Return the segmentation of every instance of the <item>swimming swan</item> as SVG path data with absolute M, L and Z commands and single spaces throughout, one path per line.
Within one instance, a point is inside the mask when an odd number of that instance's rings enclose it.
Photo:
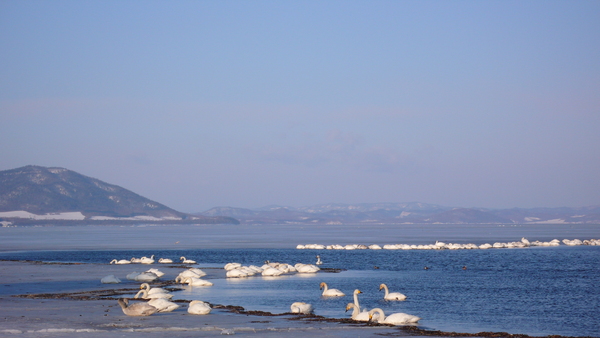
M 332 297 L 345 296 L 345 294 L 341 291 L 337 289 L 328 289 L 328 285 L 324 282 L 321 282 L 320 285 L 320 289 L 324 289 L 323 290 L 322 296 L 328 297 Z
M 313 313 L 314 310 L 312 305 L 304 302 L 295 302 L 291 304 L 290 308 L 292 313 L 296 313 L 309 314 Z
M 368 312 L 371 319 L 375 317 L 373 316 L 378 313 L 379 317 L 375 319 L 378 323 L 391 324 L 395 325 L 410 324 L 415 324 L 422 318 L 404 313 L 394 313 L 386 317 L 382 309 L 378 308 L 375 308 Z
M 352 308 L 353 310 L 351 317 L 351 319 L 358 321 L 365 321 L 365 322 L 370 320 L 369 313 L 370 312 L 366 311 L 360 312 L 360 309 L 353 303 L 348 303 L 346 307 L 346 312 L 350 309 Z
M 213 286 L 213 283 L 199 278 L 191 277 L 186 277 L 188 278 L 183 279 L 182 283 L 186 283 L 191 286 Z
M 112 264 L 131 264 L 131 261 L 129 260 L 124 259 L 120 260 L 114 259 L 109 263 Z
M 197 300 L 196 300 L 189 302 L 188 313 L 192 314 L 201 315 L 206 315 L 210 313 L 212 309 L 207 303 Z
M 196 264 L 196 261 L 188 259 L 187 259 L 183 256 L 181 256 L 180 259 L 181 260 L 183 264 Z
M 180 307 L 179 305 L 168 300 L 163 298 L 159 298 L 157 299 L 151 299 L 148 303 L 148 304 L 157 308 L 158 312 L 170 312 Z
M 401 301 L 406 300 L 407 296 L 403 294 L 398 292 L 389 293 L 389 292 L 388 288 L 386 284 L 381 284 L 379 288 L 380 292 L 383 288 L 385 291 L 384 299 L 387 300 L 392 300 Z
M 316 265 L 322 265 L 323 263 L 321 260 L 319 255 L 316 256 L 317 260 Z
M 140 262 L 143 264 L 152 264 L 156 261 L 154 261 L 154 256 L 153 254 L 150 258 L 146 257 L 145 256 L 140 259 Z
M 173 263 L 173 260 L 166 258 L 160 258 L 158 261 L 158 263 L 168 264 L 169 263 Z
M 155 307 L 145 302 L 141 302 L 129 305 L 129 302 L 127 298 L 122 299 L 118 299 L 118 302 L 122 309 L 123 313 L 129 316 L 148 316 L 153 314 L 159 311 Z

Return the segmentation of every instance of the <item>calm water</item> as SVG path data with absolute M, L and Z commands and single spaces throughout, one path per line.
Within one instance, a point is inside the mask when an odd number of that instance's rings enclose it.
M 401 230 L 383 227 L 374 232 L 361 226 L 347 229 L 294 228 L 293 242 L 285 232 L 266 228 L 242 227 L 233 232 L 230 227 L 205 232 L 205 239 L 196 233 L 188 235 L 185 241 L 197 241 L 202 249 L 189 248 L 180 238 L 182 232 L 191 232 L 189 227 L 128 227 L 38 228 L 0 228 L 0 249 L 15 250 L 10 241 L 20 241 L 20 252 L 8 251 L 0 253 L 0 259 L 21 259 L 72 262 L 107 263 L 112 259 L 155 255 L 176 260 L 182 255 L 197 261 L 199 267 L 222 267 L 226 262 L 260 265 L 266 260 L 292 263 L 314 263 L 316 254 L 321 255 L 325 267 L 346 269 L 340 273 L 320 273 L 311 276 L 293 275 L 278 278 L 216 279 L 211 288 L 187 288 L 175 296 L 184 299 L 199 299 L 218 304 L 239 305 L 249 310 L 261 310 L 277 313 L 288 312 L 290 303 L 303 300 L 314 305 L 316 314 L 337 318 L 350 317 L 344 310 L 355 288 L 364 292 L 360 296 L 361 306 L 368 308 L 379 307 L 387 313 L 404 312 L 421 317 L 420 327 L 439 330 L 468 332 L 497 331 L 535 335 L 600 336 L 600 247 L 585 246 L 535 247 L 524 249 L 456 250 L 377 250 L 336 251 L 332 250 L 293 250 L 298 243 L 349 244 L 433 243 L 437 240 L 478 244 L 500 240 L 519 240 L 523 235 L 532 240 L 575 238 L 586 239 L 600 237 L 599 226 L 530 226 L 508 227 L 488 226 L 478 227 L 461 225 L 430 227 L 425 230 L 412 227 Z M 405 302 L 384 302 L 378 285 L 385 282 L 392 291 L 402 292 L 409 297 Z M 324 282 L 345 292 L 348 296 L 334 299 L 320 298 L 319 282 Z M 236 249 L 236 243 L 249 243 L 265 236 L 265 231 L 269 237 L 258 242 L 265 243 L 263 248 L 254 248 L 248 244 Z M 56 251 L 33 251 L 73 247 L 64 243 L 78 246 L 78 250 Z M 400 236 L 391 240 L 385 232 Z M 104 238 L 113 238 L 103 245 Z

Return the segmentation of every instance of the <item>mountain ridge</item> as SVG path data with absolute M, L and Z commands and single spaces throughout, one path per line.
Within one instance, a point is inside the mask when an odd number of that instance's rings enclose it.
M 120 220 L 135 221 L 194 221 L 200 223 L 211 223 L 218 222 L 231 223 L 236 221 L 227 217 L 219 216 L 213 218 L 193 215 L 177 211 L 160 203 L 146 198 L 124 188 L 60 167 L 46 167 L 30 165 L 8 170 L 0 171 L 0 218 L 7 219 L 16 222 L 28 220 L 43 221 L 67 221 L 71 220 L 84 221 L 116 221 Z

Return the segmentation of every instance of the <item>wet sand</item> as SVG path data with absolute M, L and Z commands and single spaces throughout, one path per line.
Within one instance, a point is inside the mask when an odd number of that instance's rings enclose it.
M 37 262 L 0 261 L 0 336 L 33 337 L 165 337 L 206 337 L 220 335 L 232 335 L 252 337 L 305 337 L 309 335 L 320 337 L 400 337 L 404 336 L 419 337 L 427 336 L 450 337 L 527 337 L 502 333 L 464 334 L 421 330 L 414 327 L 396 327 L 366 323 L 353 322 L 347 318 L 334 319 L 311 315 L 277 314 L 249 311 L 231 304 L 212 304 L 214 310 L 208 315 L 199 316 L 187 314 L 187 300 L 179 300 L 180 308 L 170 313 L 160 313 L 147 317 L 131 317 L 124 315 L 116 299 L 138 292 L 140 283 L 123 279 L 121 284 L 101 284 L 100 279 L 107 275 L 124 276 L 133 271 L 144 271 L 151 267 L 142 265 L 76 264 L 60 264 Z M 179 287 L 171 281 L 186 266 L 178 264 L 160 266 L 160 270 L 166 273 L 161 282 L 151 284 L 174 290 Z M 206 279 L 225 278 L 225 271 L 221 269 L 201 268 L 208 273 Z

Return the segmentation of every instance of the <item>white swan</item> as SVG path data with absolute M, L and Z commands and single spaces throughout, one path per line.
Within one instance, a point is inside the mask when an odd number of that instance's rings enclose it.
M 375 308 L 368 312 L 371 319 L 375 317 L 373 316 L 378 313 L 379 317 L 375 319 L 378 323 L 392 324 L 395 325 L 410 324 L 414 324 L 418 322 L 421 318 L 417 317 L 418 316 L 411 315 L 404 313 L 394 313 L 386 317 L 382 309 L 378 308 Z
M 118 299 L 118 302 L 122 309 L 123 313 L 129 316 L 148 316 L 157 313 L 158 309 L 151 305 L 145 302 L 141 302 L 129 305 L 129 302 L 127 298 L 123 299 Z
M 387 300 L 392 300 L 401 301 L 406 300 L 407 297 L 404 294 L 397 292 L 390 293 L 386 284 L 381 284 L 379 288 L 380 292 L 383 288 L 385 291 L 384 299 Z
M 348 303 L 346 307 L 346 311 L 347 311 L 352 308 L 353 310 L 351 317 L 351 319 L 358 321 L 370 321 L 369 312 L 367 311 L 360 312 L 360 309 L 353 303 Z
M 143 264 L 153 264 L 155 262 L 154 259 L 154 255 L 152 255 L 152 256 L 148 258 L 149 257 L 145 257 L 145 256 L 140 259 L 140 262 Z
M 197 300 L 196 300 L 189 302 L 188 313 L 192 314 L 201 315 L 206 315 L 210 313 L 212 309 L 207 303 Z
M 180 260 L 181 260 L 183 264 L 196 264 L 196 261 L 194 260 L 186 259 L 186 257 L 182 256 L 181 255 Z
M 170 299 L 174 296 L 173 295 L 169 293 L 159 293 L 149 294 L 147 290 L 143 289 L 138 292 L 134 297 L 136 299 L 140 298 L 147 299 L 160 299 L 158 298 L 166 299 Z
M 309 314 L 313 313 L 314 310 L 312 305 L 304 302 L 295 302 L 291 304 L 290 308 L 292 313 L 296 313 Z
M 141 263 L 141 258 L 138 258 L 132 257 L 130 260 L 131 263 L 137 263 L 135 264 Z
M 172 259 L 164 258 L 160 258 L 158 261 L 158 263 L 166 264 L 173 263 L 173 260 Z
M 170 312 L 180 307 L 179 305 L 166 299 L 162 298 L 158 298 L 156 299 L 151 299 L 148 303 L 148 304 L 157 308 L 158 312 Z
M 140 282 L 151 282 L 159 278 L 155 273 L 149 272 L 138 273 L 134 278 L 134 280 Z
M 345 294 L 341 291 L 337 289 L 328 289 L 328 285 L 324 282 L 321 282 L 320 285 L 320 289 L 324 289 L 323 290 L 322 296 L 329 297 L 334 297 L 345 296 Z
M 109 263 L 112 264 L 131 264 L 131 261 L 129 260 L 124 259 L 120 260 L 114 259 Z
M 323 263 L 321 260 L 320 256 L 318 255 L 316 256 L 317 260 L 316 265 L 322 265 Z
M 201 277 L 207 275 L 205 274 L 207 273 L 202 270 L 198 268 L 189 268 L 188 271 L 190 271 L 196 274 Z
M 116 284 L 121 283 L 121 280 L 114 275 L 109 275 L 107 276 L 106 276 L 101 279 L 101 283 L 106 284 Z
M 191 277 L 186 277 L 182 282 L 182 283 L 186 283 L 191 286 L 213 286 L 213 283 L 199 278 Z
M 151 269 L 145 271 L 148 272 L 153 273 L 159 277 L 159 278 L 165 275 L 165 273 L 164 273 L 159 270 L 155 268 L 151 268 Z
M 152 294 L 164 293 L 169 294 L 169 292 L 161 288 L 156 287 L 152 288 L 150 286 L 148 283 L 144 283 L 140 285 L 140 289 L 145 290 L 147 291 L 149 295 Z

